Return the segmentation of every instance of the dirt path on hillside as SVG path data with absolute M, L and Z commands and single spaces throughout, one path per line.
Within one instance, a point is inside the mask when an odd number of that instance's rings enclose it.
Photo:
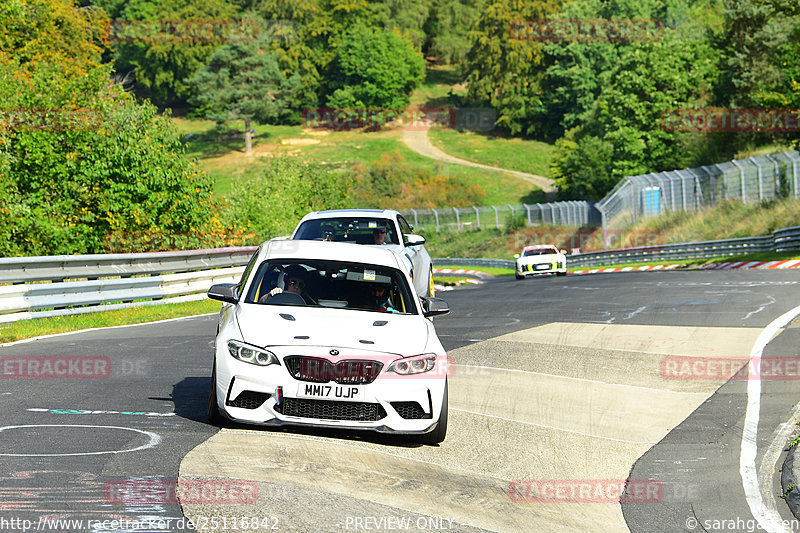
M 442 162 L 462 165 L 485 169 L 498 172 L 502 172 L 526 181 L 539 187 L 548 194 L 548 198 L 552 196 L 556 189 L 551 179 L 533 174 L 490 166 L 458 158 L 450 155 L 442 151 L 433 145 L 429 139 L 427 129 L 406 129 L 403 133 L 403 141 L 410 149 L 419 154 Z

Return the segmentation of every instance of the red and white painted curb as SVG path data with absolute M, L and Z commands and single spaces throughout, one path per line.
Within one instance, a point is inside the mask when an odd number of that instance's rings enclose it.
M 744 268 L 771 269 L 787 269 L 800 268 L 800 260 L 784 260 L 780 261 L 761 261 L 739 262 L 733 262 L 715 263 L 703 266 L 702 269 L 711 269 L 715 270 L 722 269 L 740 269 Z
M 791 260 L 769 261 L 751 261 L 714 263 L 702 266 L 700 270 L 745 269 L 791 269 L 800 268 L 800 258 Z M 643 271 L 673 270 L 685 266 L 685 263 L 680 264 L 658 265 L 648 265 L 636 267 L 614 267 L 569 271 L 568 275 L 622 272 Z M 434 273 L 470 275 L 485 279 L 494 277 L 481 271 L 458 269 L 433 269 Z M 472 279 L 458 281 L 457 285 L 467 283 L 480 285 L 481 281 Z M 435 290 L 451 290 L 454 286 L 445 286 L 435 285 Z
M 457 275 L 465 275 L 474 276 L 479 278 L 484 279 L 492 278 L 493 276 L 484 272 L 475 270 L 455 269 L 451 269 L 447 268 L 443 269 L 439 268 L 434 268 L 432 272 L 440 274 Z
M 483 279 L 493 278 L 494 276 L 481 271 L 460 269 L 446 269 L 434 268 L 433 270 L 434 274 L 463 275 L 474 276 Z M 466 284 L 471 284 L 475 285 L 483 283 L 483 282 L 477 279 L 465 279 L 456 281 L 454 285 L 448 285 L 434 284 L 435 291 L 444 291 L 453 290 L 455 287 Z
M 683 266 L 683 264 L 672 264 L 670 265 L 655 265 L 649 266 L 649 265 L 637 267 L 615 267 L 594 269 L 590 269 L 573 271 L 569 271 L 568 274 L 586 274 L 601 273 L 620 272 L 643 271 L 666 270 L 671 270 Z
M 781 261 L 751 261 L 716 263 L 705 265 L 699 268 L 704 270 L 713 269 L 713 270 L 724 269 L 748 269 L 752 268 L 763 269 L 787 269 L 800 268 L 800 260 L 783 260 Z M 664 270 L 670 270 L 685 266 L 682 264 L 673 264 L 669 265 L 663 265 L 632 267 L 591 269 L 574 271 L 568 272 L 572 274 L 606 273 L 611 272 L 645 271 Z

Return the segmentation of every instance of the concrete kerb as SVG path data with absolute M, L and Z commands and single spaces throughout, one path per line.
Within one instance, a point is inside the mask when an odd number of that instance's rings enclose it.
M 794 462 L 797 446 L 788 449 L 787 454 L 781 469 L 781 491 L 785 496 L 785 501 L 793 515 L 800 520 L 800 486 L 798 486 L 798 479 L 800 479 L 800 462 L 796 463 Z M 794 487 L 787 495 L 786 493 L 790 487 Z

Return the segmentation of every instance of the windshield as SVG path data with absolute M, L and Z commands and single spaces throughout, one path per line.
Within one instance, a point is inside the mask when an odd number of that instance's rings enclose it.
M 399 244 L 400 240 L 390 219 L 375 217 L 342 217 L 334 218 L 311 219 L 302 223 L 295 233 L 294 240 L 327 240 L 341 242 L 350 242 L 360 244 Z
M 256 271 L 244 302 L 268 305 L 293 305 L 350 309 L 389 313 L 417 314 L 417 310 L 412 293 L 403 274 L 399 270 L 383 266 L 335 261 L 290 260 L 270 260 L 262 263 Z
M 527 250 L 523 252 L 523 257 L 540 255 L 551 254 L 555 254 L 559 252 L 553 247 L 548 247 L 546 248 L 539 248 L 535 249 Z

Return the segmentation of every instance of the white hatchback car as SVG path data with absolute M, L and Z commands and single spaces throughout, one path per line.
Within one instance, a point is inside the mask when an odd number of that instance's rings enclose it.
M 560 251 L 553 245 L 535 245 L 524 248 L 521 254 L 515 254 L 515 273 L 516 279 L 522 279 L 527 276 L 546 274 L 555 274 L 559 276 L 563 276 L 567 274 L 566 265 L 566 257 L 564 251 Z
M 416 293 L 421 296 L 435 296 L 431 258 L 424 246 L 425 238 L 413 233 L 413 228 L 397 210 L 356 209 L 312 212 L 303 217 L 290 238 L 296 240 L 312 240 L 355 243 L 385 247 L 397 253 L 403 258 L 405 266 L 411 275 Z
M 434 444 L 444 440 L 447 427 L 447 356 L 428 317 L 450 312 L 444 299 L 419 297 L 411 289 L 410 278 L 397 254 L 388 249 L 341 243 L 284 240 L 264 242 L 250 261 L 239 283 L 213 285 L 207 297 L 223 302 L 217 336 L 208 410 L 209 420 L 217 425 L 226 419 L 261 425 L 300 425 L 355 429 L 414 435 L 421 443 Z

